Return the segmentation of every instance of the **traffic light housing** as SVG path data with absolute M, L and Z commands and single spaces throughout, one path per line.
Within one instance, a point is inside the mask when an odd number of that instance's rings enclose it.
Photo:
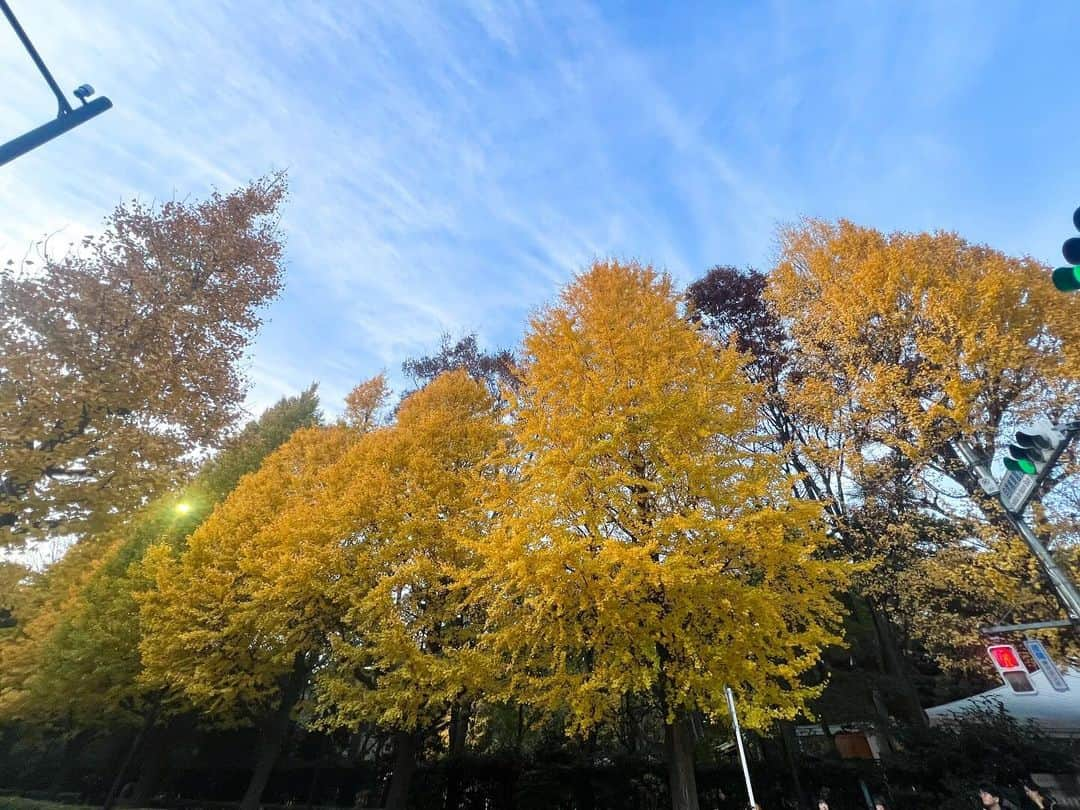
M 1032 426 L 1016 433 L 1014 442 L 1009 445 L 1004 463 L 1007 472 L 1001 479 L 999 497 L 1003 506 L 1012 514 L 1021 514 L 1049 473 L 1076 433 L 1078 425 L 1070 422 L 1056 426 L 1043 416 Z
M 1028 671 L 1017 650 L 1013 645 L 1003 644 L 987 646 L 987 652 L 992 662 L 1005 684 L 1011 688 L 1014 693 L 1028 695 L 1037 694 L 1037 690 L 1030 678 Z
M 1004 466 L 1008 470 L 1031 476 L 1043 477 L 1069 440 L 1065 433 L 1060 432 L 1047 420 L 1043 419 L 1035 426 L 1023 431 L 1017 431 L 1014 442 L 1008 446 L 1008 454 L 1004 460 Z
M 1075 236 L 1068 239 L 1063 243 L 1062 253 L 1067 265 L 1054 269 L 1052 276 L 1053 282 L 1056 288 L 1062 291 L 1073 291 L 1080 290 L 1080 236 Z M 1076 229 L 1080 232 L 1080 208 L 1076 208 L 1073 215 L 1073 223 Z

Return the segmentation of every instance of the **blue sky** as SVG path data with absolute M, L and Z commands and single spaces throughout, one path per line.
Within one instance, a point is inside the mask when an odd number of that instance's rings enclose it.
M 529 314 L 594 257 L 612 255 L 652 262 L 687 283 L 715 263 L 770 267 L 776 225 L 805 215 L 848 218 L 884 229 L 955 229 L 970 239 L 1054 262 L 1080 196 L 1075 35 L 1080 28 L 1080 4 L 1069 2 L 738 3 L 374 2 L 286 0 L 12 0 L 13 7 L 65 90 L 87 81 L 114 100 L 114 110 L 0 170 L 0 259 L 22 256 L 32 239 L 59 230 L 75 239 L 123 198 L 162 199 L 228 188 L 272 169 L 288 168 L 293 192 L 283 221 L 288 237 L 288 287 L 270 311 L 249 363 L 252 411 L 317 379 L 331 412 L 351 385 L 385 368 L 400 382 L 400 360 L 433 350 L 441 333 L 478 332 L 486 346 L 516 345 Z M 47 120 L 55 104 L 6 26 L 0 26 L 0 140 Z

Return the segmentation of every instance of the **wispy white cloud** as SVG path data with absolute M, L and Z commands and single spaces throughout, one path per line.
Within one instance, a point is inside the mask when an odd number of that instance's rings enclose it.
M 1009 11 L 975 27 L 977 48 L 956 52 L 974 18 L 993 17 L 981 6 L 869 9 L 842 1 L 809 14 L 792 2 L 693 13 L 667 8 L 645 22 L 604 6 L 537 2 L 296 3 L 285 0 L 81 2 L 14 0 L 16 11 L 65 88 L 87 80 L 114 99 L 115 110 L 0 170 L 0 251 L 6 256 L 46 231 L 90 229 L 118 201 L 133 194 L 158 199 L 232 186 L 277 167 L 290 169 L 292 195 L 283 224 L 289 239 L 289 280 L 284 297 L 272 307 L 252 359 L 253 405 L 321 379 L 330 408 L 357 381 L 435 347 L 440 334 L 476 331 L 493 344 L 514 344 L 529 313 L 593 257 L 615 254 L 655 262 L 685 282 L 714 262 L 766 263 L 775 224 L 803 213 L 856 216 L 887 227 L 918 226 L 963 191 L 942 188 L 940 176 L 964 168 L 965 151 L 943 120 L 1001 58 L 998 43 Z M 51 114 L 48 93 L 6 31 L 0 28 L 0 137 L 35 125 Z M 902 195 L 920 202 L 905 209 L 895 200 Z

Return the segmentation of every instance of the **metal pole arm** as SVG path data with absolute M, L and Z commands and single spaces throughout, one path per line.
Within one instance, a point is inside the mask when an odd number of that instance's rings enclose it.
M 1006 517 L 1038 560 L 1056 596 L 1073 624 L 1080 625 L 1080 593 L 1065 572 L 1061 570 L 1051 554 L 1039 540 L 1032 530 L 1023 519 L 1007 510 L 1003 510 Z
M 8 4 L 7 0 L 0 0 L 0 8 L 6 17 L 57 99 L 59 108 L 57 113 L 58 117 L 71 113 L 73 109 L 30 40 L 14 15 Z
M 20 136 L 6 143 L 0 145 L 0 167 L 33 149 L 76 127 L 111 108 L 113 103 L 106 97 L 100 97 Z
M 0 166 L 5 164 L 110 109 L 113 103 L 106 97 L 101 97 L 89 102 L 87 100 L 95 91 L 88 85 L 82 85 L 73 92 L 83 104 L 78 108 L 73 109 L 12 11 L 7 0 L 0 0 L 0 8 L 57 99 L 58 113 L 55 119 L 7 142 L 0 145 Z

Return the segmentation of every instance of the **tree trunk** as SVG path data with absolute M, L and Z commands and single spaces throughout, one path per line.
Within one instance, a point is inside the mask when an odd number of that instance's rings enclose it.
M 587 765 L 583 765 L 575 774 L 573 785 L 574 806 L 575 810 L 595 810 L 596 806 L 595 790 L 591 779 L 592 775 L 591 769 Z
M 633 756 L 637 754 L 638 748 L 638 736 L 637 719 L 635 715 L 635 709 L 631 695 L 625 695 L 623 702 L 621 716 L 619 721 L 621 730 L 620 739 L 629 755 Z
M 103 810 L 110 810 L 116 804 L 125 785 L 132 763 L 150 737 L 156 738 L 154 731 L 160 708 L 160 695 L 156 695 L 145 712 L 143 723 L 133 740 L 123 761 L 115 777 L 109 792 L 103 804 Z M 128 799 L 128 804 L 138 805 L 138 800 L 133 796 Z M 139 783 L 144 782 L 140 775 Z M 142 768 L 146 768 L 145 761 Z
M 519 703 L 517 707 L 517 718 L 515 742 L 515 752 L 520 756 L 522 749 L 525 730 L 525 713 L 524 704 Z
M 316 803 L 318 796 L 320 778 L 323 761 L 321 754 L 314 766 L 309 784 L 305 806 L 307 810 L 311 810 Z
M 791 778 L 793 791 L 798 807 L 802 808 L 807 805 L 806 795 L 802 785 L 798 762 L 799 750 L 795 724 L 790 721 L 780 720 L 778 723 L 781 745 L 785 762 Z
M 115 776 L 112 784 L 103 804 L 103 810 L 112 810 L 125 784 L 131 765 L 139 751 L 146 736 L 155 721 L 157 712 L 155 707 L 146 714 L 143 724 L 133 738 L 126 754 Z
M 134 807 L 147 807 L 157 788 L 164 769 L 168 727 L 153 727 L 144 741 L 139 773 L 132 795 L 127 803 Z
M 262 796 L 287 736 L 290 726 L 292 709 L 298 701 L 307 678 L 307 668 L 303 656 L 298 654 L 294 662 L 294 667 L 283 687 L 279 706 L 266 720 L 260 729 L 260 737 L 256 762 L 249 784 L 240 803 L 240 810 L 258 810 Z
M 578 755 L 578 765 L 573 785 L 573 790 L 576 810 L 595 810 L 596 804 L 596 796 L 592 778 L 597 744 L 597 732 L 594 727 L 589 732 L 586 738 L 582 741 Z
M 673 723 L 665 723 L 665 751 L 668 767 L 672 810 L 699 810 L 699 806 L 694 765 L 694 754 L 693 745 L 685 711 L 679 710 Z
M 386 810 L 406 810 L 412 778 L 416 768 L 417 742 L 417 735 L 411 732 L 399 731 L 394 734 L 394 757 L 391 775 L 383 805 Z
M 452 704 L 450 714 L 448 755 L 446 771 L 446 791 L 444 805 L 445 810 L 457 810 L 461 801 L 461 793 L 462 773 L 461 758 L 465 751 L 470 715 L 470 706 L 462 701 L 456 701 Z
M 467 739 L 468 731 L 471 719 L 471 707 L 468 702 L 459 700 L 453 703 L 451 707 L 449 731 L 449 755 L 454 757 L 464 755 Z
M 50 785 L 50 794 L 53 798 L 57 793 L 62 792 L 70 779 L 80 755 L 93 736 L 93 732 L 89 730 L 81 730 L 71 737 L 65 742 L 60 765 Z
M 906 711 L 907 719 L 924 728 L 929 726 L 928 718 L 921 705 L 917 691 L 907 672 L 891 626 L 891 622 L 886 612 L 871 600 L 867 601 L 885 668 L 886 673 L 898 679 Z
M 883 699 L 880 692 L 876 687 L 871 690 L 871 700 L 874 706 L 880 728 L 881 735 L 885 742 L 889 753 L 895 752 L 899 750 L 899 744 L 892 731 L 892 725 Z

